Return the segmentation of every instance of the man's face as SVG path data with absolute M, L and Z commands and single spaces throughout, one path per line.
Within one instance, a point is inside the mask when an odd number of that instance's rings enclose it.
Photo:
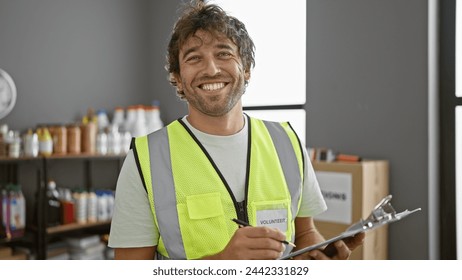
M 239 101 L 245 90 L 245 86 L 244 82 L 249 79 L 250 73 L 245 71 L 236 45 L 230 40 L 224 36 L 214 36 L 210 33 L 202 30 L 198 30 L 195 35 L 190 37 L 180 49 L 179 55 L 180 67 L 180 73 L 176 77 L 178 90 L 184 91 L 185 97 L 189 104 L 190 110 L 196 110 L 204 114 L 211 116 L 222 116 L 229 112 Z

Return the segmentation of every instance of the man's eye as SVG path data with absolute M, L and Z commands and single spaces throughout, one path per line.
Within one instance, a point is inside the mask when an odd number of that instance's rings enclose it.
M 229 57 L 233 54 L 231 54 L 227 52 L 221 52 L 217 55 L 220 57 Z
M 186 61 L 191 62 L 199 60 L 201 58 L 198 56 L 190 56 L 192 57 L 188 57 L 186 60 Z

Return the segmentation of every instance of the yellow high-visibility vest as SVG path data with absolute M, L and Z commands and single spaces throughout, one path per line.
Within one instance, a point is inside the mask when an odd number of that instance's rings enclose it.
M 231 219 L 238 218 L 247 222 L 253 226 L 262 226 L 277 227 L 285 233 L 288 241 L 294 241 L 295 231 L 294 221 L 300 205 L 304 170 L 303 152 L 298 137 L 288 123 L 281 123 L 258 120 L 247 116 L 249 134 L 246 179 L 246 191 L 244 203 L 237 203 L 225 179 L 205 149 L 182 120 L 175 121 L 162 129 L 148 135 L 135 138 L 133 146 L 141 177 L 146 188 L 155 223 L 160 233 L 157 250 L 161 258 L 180 259 L 197 259 L 218 253 L 224 249 L 238 227 Z M 285 254 L 289 253 L 292 248 L 287 248 Z

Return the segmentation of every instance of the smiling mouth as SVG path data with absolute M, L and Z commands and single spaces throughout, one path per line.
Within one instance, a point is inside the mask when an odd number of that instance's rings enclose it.
M 225 87 L 227 83 L 221 82 L 217 83 L 212 83 L 202 84 L 199 86 L 202 90 L 209 91 L 214 91 L 219 90 Z

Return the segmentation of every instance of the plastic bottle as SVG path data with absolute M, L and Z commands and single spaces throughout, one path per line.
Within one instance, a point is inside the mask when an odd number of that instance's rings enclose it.
M 98 221 L 107 221 L 108 219 L 107 200 L 106 193 L 105 195 L 104 191 L 97 191 L 96 194 L 97 194 L 98 202 Z
M 2 189 L 0 195 L 0 224 L 0 238 L 6 238 L 8 237 L 9 229 L 9 214 L 8 210 L 9 204 L 8 194 L 6 190 L 7 189 Z
M 6 136 L 6 135 L 8 132 L 9 131 L 8 124 L 1 124 L 0 127 L 0 137 L 1 135 L 4 139 Z
M 27 157 L 37 157 L 39 153 L 39 144 L 38 137 L 37 133 L 33 132 L 32 129 L 29 129 L 24 137 L 24 155 Z
M 9 231 L 11 237 L 22 237 L 25 232 L 26 218 L 25 213 L 26 215 L 26 209 L 25 211 L 26 204 L 20 185 L 13 185 L 11 184 L 6 187 L 9 189 Z
M 112 219 L 112 217 L 114 209 L 114 203 L 115 199 L 114 192 L 110 190 L 109 190 L 106 192 L 107 196 L 107 203 L 108 215 L 108 219 Z
M 6 124 L 2 124 L 1 126 L 0 124 L 0 157 L 6 157 L 8 153 L 6 139 L 8 131 L 8 127 Z
M 128 131 L 122 131 L 121 134 L 121 153 L 124 154 L 129 153 L 127 152 L 131 149 L 130 148 L 132 137 L 131 133 Z
M 84 124 L 90 123 L 94 123 L 96 127 L 98 125 L 98 121 L 97 116 L 95 113 L 94 109 L 90 107 L 90 108 L 87 109 L 87 111 L 86 115 L 83 116 L 82 121 L 81 123 Z
M 87 204 L 87 221 L 91 223 L 92 222 L 96 222 L 97 220 L 97 206 L 98 208 L 97 201 L 97 197 L 95 192 L 92 191 L 88 193 L 87 198 L 88 203 Z
M 132 129 L 134 121 L 135 121 L 136 113 L 135 107 L 129 106 L 127 110 L 127 118 L 124 117 L 124 111 L 122 107 L 116 107 L 114 114 L 112 125 L 116 125 L 118 129 L 119 134 L 119 138 L 120 148 L 119 154 L 125 154 L 129 151 L 132 135 Z
M 26 200 L 23 194 L 22 189 L 20 185 L 17 185 L 18 195 L 21 203 L 20 204 L 20 223 L 22 228 L 23 234 L 21 235 L 24 235 L 26 224 Z
M 9 157 L 14 158 L 19 158 L 21 151 L 21 142 L 20 133 L 17 131 L 13 131 L 12 134 L 8 148 L 9 151 L 8 152 Z
M 132 105 L 127 107 L 127 116 L 125 120 L 124 126 L 124 130 L 130 132 L 131 135 L 133 135 L 134 129 L 134 125 L 136 120 L 137 108 L 136 106 Z
M 116 125 L 109 125 L 107 131 L 107 154 L 112 155 L 116 155 L 120 154 L 121 150 L 121 139 L 120 134 Z
M 147 133 L 150 133 L 155 131 L 158 130 L 164 126 L 164 125 L 160 117 L 160 110 L 159 103 L 158 101 L 154 101 L 152 106 L 148 106 L 146 112 Z
M 99 131 L 104 130 L 106 129 L 109 124 L 109 119 L 105 110 L 103 109 L 101 109 L 97 111 L 97 127 Z
M 135 123 L 134 121 L 132 136 L 134 137 L 143 136 L 147 134 L 146 127 L 146 122 L 145 111 L 144 106 L 140 105 L 139 104 L 136 108 L 136 114 Z
M 100 132 L 99 130 L 96 136 L 96 154 L 101 155 L 106 155 L 108 151 L 108 141 L 107 134 L 105 131 L 101 130 Z
M 50 156 L 53 152 L 53 143 L 51 135 L 47 127 L 42 127 L 38 129 L 39 150 L 39 154 L 43 156 Z
M 75 203 L 75 221 L 78 223 L 86 223 L 87 221 L 87 208 L 88 210 L 87 201 L 87 194 L 84 190 L 80 192 L 74 192 L 73 196 Z
M 75 204 L 72 198 L 71 190 L 66 188 L 67 189 L 62 189 L 62 195 L 60 195 L 61 203 L 61 223 L 63 224 L 67 224 L 74 223 L 75 219 Z
M 125 120 L 124 113 L 124 109 L 121 107 L 117 107 L 114 109 L 114 113 L 112 123 L 113 125 L 117 125 L 117 127 L 121 128 L 124 126 Z
M 148 134 L 157 130 L 156 124 L 154 118 L 155 120 L 155 108 L 152 106 L 147 106 L 145 107 L 146 127 L 146 133 Z
M 50 226 L 55 226 L 60 224 L 61 220 L 61 204 L 58 190 L 55 181 L 51 180 L 50 180 L 47 185 L 47 225 Z

